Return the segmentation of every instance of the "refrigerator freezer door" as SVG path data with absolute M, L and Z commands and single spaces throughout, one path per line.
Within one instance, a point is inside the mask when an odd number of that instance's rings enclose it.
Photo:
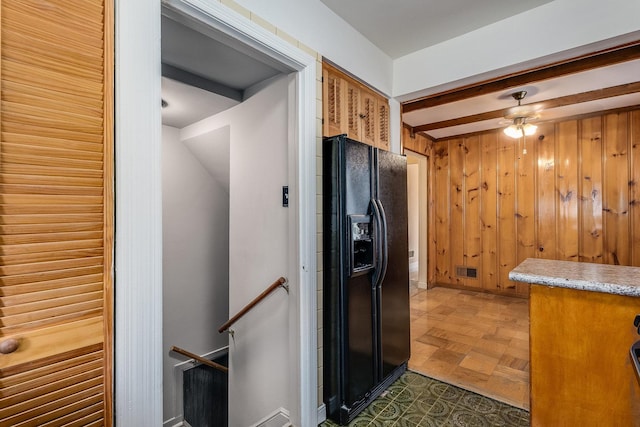
M 382 282 L 378 298 L 380 333 L 379 337 L 381 349 L 382 365 L 382 378 L 387 377 L 397 367 L 409 360 L 410 352 L 409 271 L 408 262 L 408 223 L 406 185 L 406 157 L 388 152 L 377 150 L 378 163 L 377 198 L 383 207 L 387 221 L 386 240 L 387 253 L 386 266 L 386 273 Z
M 345 344 L 343 382 L 345 402 L 348 407 L 365 398 L 368 393 L 375 384 L 375 366 L 377 362 L 377 355 L 374 350 L 376 346 L 373 317 L 374 303 L 371 282 L 371 274 L 344 277 L 344 287 L 346 307 L 344 322 L 345 333 L 343 339 Z M 368 216 L 372 194 L 372 148 L 361 143 L 345 139 L 343 164 L 344 168 L 344 204 L 345 210 L 343 220 L 348 227 L 351 223 L 350 218 L 363 215 Z M 349 241 L 351 236 L 346 234 L 343 241 Z M 376 235 L 371 233 L 374 248 Z M 374 266 L 379 261 L 373 259 Z
M 325 139 L 323 147 L 323 180 L 324 300 L 323 304 L 324 352 L 324 399 L 329 417 L 345 423 L 367 404 L 367 400 L 376 384 L 377 348 L 374 318 L 374 307 L 373 288 L 371 284 L 371 268 L 375 267 L 377 255 L 375 236 L 376 223 L 372 218 L 369 205 L 372 197 L 372 149 L 368 146 L 339 136 Z

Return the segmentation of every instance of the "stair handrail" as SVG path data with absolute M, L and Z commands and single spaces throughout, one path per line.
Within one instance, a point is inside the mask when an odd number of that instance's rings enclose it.
M 207 359 L 176 346 L 172 346 L 171 351 L 182 354 L 195 360 L 203 364 L 226 373 L 228 372 L 228 368 L 222 365 Z
M 256 305 L 277 288 L 282 287 L 288 292 L 287 279 L 283 277 L 280 277 L 259 295 L 250 302 L 235 315 L 232 317 L 218 329 L 218 332 L 221 333 L 228 329 L 238 320 L 242 317 Z

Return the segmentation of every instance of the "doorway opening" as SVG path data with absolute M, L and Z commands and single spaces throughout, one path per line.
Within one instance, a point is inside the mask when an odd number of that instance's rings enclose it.
M 426 263 L 421 263 L 421 256 L 427 252 L 427 214 L 421 229 L 420 207 L 427 210 L 427 157 L 407 150 L 407 155 L 409 235 L 409 250 L 411 310 L 411 358 L 409 362 L 410 369 L 433 378 L 489 397 L 523 409 L 528 409 L 528 307 L 525 299 L 431 285 L 427 290 L 426 277 Z M 424 243 L 424 252 L 420 242 L 422 238 Z M 426 187 L 421 191 L 420 183 Z
M 427 205 L 428 201 L 427 184 L 427 169 L 428 165 L 427 158 L 423 155 L 407 150 L 405 152 L 407 159 L 407 186 L 408 216 L 409 251 L 409 260 L 410 280 L 411 286 L 421 289 L 427 289 L 427 265 L 428 261 L 427 252 L 427 231 L 428 218 Z
M 214 358 L 228 350 L 229 364 L 229 419 L 232 424 L 252 425 L 269 416 L 288 415 L 297 425 L 301 416 L 310 417 L 299 389 L 305 371 L 290 369 L 301 365 L 301 353 L 309 352 L 299 338 L 298 326 L 308 311 L 298 309 L 304 296 L 296 288 L 310 275 L 300 273 L 298 262 L 304 262 L 312 272 L 314 263 L 307 263 L 306 251 L 316 246 L 298 226 L 308 209 L 296 199 L 300 182 L 316 182 L 299 173 L 299 163 L 312 153 L 307 151 L 310 120 L 300 116 L 307 106 L 309 63 L 285 63 L 215 28 L 217 5 L 211 5 L 212 15 L 203 16 L 203 9 L 194 10 L 185 2 L 165 3 L 162 10 L 163 186 L 163 338 L 165 350 L 174 345 L 206 358 Z M 163 355 L 164 387 L 164 423 L 170 425 L 183 421 L 182 371 L 191 364 L 178 354 L 167 352 Z M 286 276 L 294 292 L 272 294 L 234 326 L 234 335 L 218 334 L 217 328 L 279 276 Z M 282 187 L 287 187 L 293 202 L 289 208 L 282 205 Z M 292 326 L 291 318 L 299 320 Z

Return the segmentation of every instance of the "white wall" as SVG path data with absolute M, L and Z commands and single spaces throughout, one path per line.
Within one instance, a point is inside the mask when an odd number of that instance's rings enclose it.
M 555 0 L 539 7 L 420 51 L 399 58 L 394 61 L 393 81 L 393 96 L 403 101 L 483 79 L 503 75 L 508 71 L 514 71 L 595 50 L 600 47 L 605 47 L 640 38 L 640 0 Z M 605 40 L 597 46 L 586 46 Z
M 281 206 L 281 190 L 283 185 L 294 185 L 288 182 L 288 102 L 289 76 L 282 76 L 241 104 L 229 110 L 182 129 L 180 138 L 189 139 L 224 126 L 230 126 L 231 147 L 230 154 L 230 209 L 229 274 L 230 278 L 229 307 L 232 316 L 280 276 L 293 278 L 288 256 L 290 210 Z M 229 409 L 230 425 L 249 426 L 282 407 L 289 410 L 289 374 L 290 370 L 289 351 L 289 304 L 293 304 L 284 290 L 278 289 L 231 328 L 235 331 L 234 339 L 230 340 Z
M 228 341 L 226 334 L 220 335 L 216 329 L 228 319 L 229 239 L 229 151 L 230 139 L 228 126 L 189 141 L 180 141 L 178 129 L 163 125 L 162 139 L 163 243 L 163 357 L 164 411 L 163 417 L 166 422 L 182 416 L 182 367 L 178 367 L 186 358 L 167 350 L 174 345 L 200 355 L 205 355 L 226 346 Z M 216 168 L 210 171 L 206 168 L 213 160 L 217 161 Z
M 319 0 L 235 0 L 240 4 L 318 52 L 322 55 L 384 93 L 390 96 L 392 87 L 392 59 L 383 52 L 331 10 Z
M 393 69 L 393 60 L 327 7 L 320 0 L 237 0 L 237 3 L 279 28 L 319 53 L 324 57 L 389 97 L 392 97 Z M 396 100 L 390 99 L 390 119 L 391 151 L 400 152 L 400 106 Z
M 409 258 L 409 271 L 417 273 L 419 265 L 419 254 L 420 250 L 419 243 L 419 183 L 419 168 L 417 163 L 412 163 L 408 158 L 407 169 L 407 189 L 408 211 L 408 250 L 414 252 L 413 256 Z M 410 274 L 411 278 L 414 276 Z

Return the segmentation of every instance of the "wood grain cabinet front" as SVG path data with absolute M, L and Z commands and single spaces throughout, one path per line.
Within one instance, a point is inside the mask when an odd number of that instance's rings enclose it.
M 345 133 L 350 138 L 384 150 L 389 150 L 390 139 L 389 124 L 389 104 L 388 100 L 366 86 L 329 65 L 323 64 L 323 136 L 332 136 Z
M 640 426 L 640 388 L 630 355 L 631 345 L 640 338 L 633 323 L 635 316 L 640 313 L 640 298 L 572 289 L 550 287 L 543 285 L 531 285 L 530 310 L 531 427 L 614 426 Z

